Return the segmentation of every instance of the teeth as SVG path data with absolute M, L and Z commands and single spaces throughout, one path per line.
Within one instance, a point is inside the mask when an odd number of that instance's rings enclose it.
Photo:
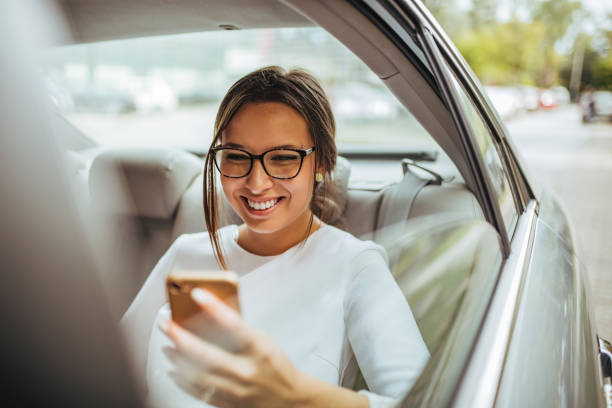
M 279 200 L 280 199 L 276 199 L 263 202 L 258 202 L 247 199 L 248 205 L 252 208 L 256 209 L 257 210 L 263 210 L 268 209 L 275 205 Z

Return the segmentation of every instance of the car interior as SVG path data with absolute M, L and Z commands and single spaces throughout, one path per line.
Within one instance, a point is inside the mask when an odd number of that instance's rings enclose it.
M 426 60 L 412 39 L 412 48 L 400 52 L 390 37 L 381 33 L 380 22 L 369 19 L 349 3 L 289 0 L 282 5 L 273 0 L 258 0 L 245 9 L 243 1 L 209 1 L 189 0 L 181 2 L 66 0 L 61 3 L 75 43 L 212 30 L 230 30 L 269 27 L 298 27 L 321 26 L 357 55 L 419 122 L 453 164 L 450 168 L 442 162 L 414 160 L 410 151 L 385 154 L 374 152 L 357 154 L 340 148 L 340 157 L 332 178 L 338 192 L 335 200 L 344 210 L 334 224 L 363 239 L 372 239 L 384 245 L 390 256 L 390 269 L 407 298 L 432 355 L 427 373 L 412 390 L 415 402 L 445 378 L 439 373 L 457 374 L 469 351 L 445 350 L 444 344 L 478 322 L 477 315 L 484 313 L 483 294 L 493 289 L 479 282 L 479 277 L 499 271 L 502 260 L 498 233 L 485 220 L 482 209 L 474 192 L 476 183 L 451 116 L 435 84 Z M 203 153 L 163 147 L 111 147 L 79 142 L 81 135 L 68 123 L 62 122 L 62 141 L 70 148 L 64 155 L 76 194 L 91 217 L 100 221 L 98 227 L 107 231 L 98 242 L 109 256 L 104 260 L 103 278 L 110 287 L 110 297 L 118 317 L 124 312 L 163 253 L 180 234 L 205 231 L 202 205 Z M 384 182 L 373 183 L 360 176 L 364 159 L 374 166 L 393 168 L 396 176 Z M 224 224 L 241 222 L 226 204 Z M 451 397 L 441 392 L 436 398 Z
M 157 261 L 174 240 L 181 234 L 205 231 L 205 225 L 202 204 L 203 181 L 202 176 L 203 163 L 201 159 L 192 153 L 170 149 L 117 148 L 105 150 L 94 157 L 87 173 L 89 196 L 92 209 L 113 221 L 112 252 L 120 255 L 115 258 L 116 265 L 110 268 L 127 282 L 123 285 L 127 298 L 123 304 L 124 309 L 139 289 Z M 397 183 L 375 188 L 364 189 L 350 186 L 350 161 L 340 157 L 333 178 L 338 194 L 334 199 L 343 210 L 342 215 L 334 224 L 363 239 L 385 240 L 384 234 L 376 233 L 387 226 L 382 219 L 386 201 L 390 201 Z M 443 182 L 436 184 L 434 180 L 423 180 L 428 184 L 415 191 L 414 201 L 406 203 L 405 214 L 408 220 L 437 215 L 444 219 L 482 219 L 482 212 L 473 195 L 458 182 Z M 239 218 L 227 204 L 225 208 L 224 225 L 240 222 Z M 123 267 L 119 266 L 124 259 L 132 259 Z M 408 172 L 411 177 L 420 177 Z M 126 266 L 131 272 L 124 271 Z

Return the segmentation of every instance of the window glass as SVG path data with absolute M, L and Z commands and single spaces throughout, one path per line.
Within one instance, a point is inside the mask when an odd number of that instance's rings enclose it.
M 340 43 L 320 27 L 211 32 L 134 39 L 61 47 L 46 54 L 45 74 L 49 96 L 69 121 L 100 145 L 173 146 L 199 152 L 206 151 L 210 143 L 216 111 L 222 97 L 233 82 L 250 71 L 266 65 L 280 65 L 286 68 L 303 67 L 321 79 L 330 98 L 337 122 L 337 141 L 340 146 L 366 145 L 389 149 L 400 146 L 416 149 L 438 150 L 438 146 L 410 113 L 403 107 L 370 69 Z
M 479 149 L 484 161 L 485 167 L 498 201 L 507 232 L 511 237 L 517 218 L 517 212 L 508 174 L 507 170 L 502 163 L 500 156 L 490 130 L 482 118 L 473 101 L 459 83 L 454 74 L 450 74 L 451 79 L 459 97 L 459 101 L 462 107 L 477 143 Z

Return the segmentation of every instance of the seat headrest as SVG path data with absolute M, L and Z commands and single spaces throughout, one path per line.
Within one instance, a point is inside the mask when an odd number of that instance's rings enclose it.
M 117 214 L 162 219 L 167 219 L 172 217 L 183 194 L 190 184 L 203 169 L 203 163 L 197 156 L 180 150 L 163 148 L 152 149 L 132 148 L 120 148 L 106 151 L 98 155 L 94 160 L 91 166 L 89 180 L 89 188 L 92 201 L 99 209 Z

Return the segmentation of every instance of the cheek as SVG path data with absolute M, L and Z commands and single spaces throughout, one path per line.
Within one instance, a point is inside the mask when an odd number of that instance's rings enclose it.
M 231 179 L 223 177 L 221 179 L 221 184 L 223 192 L 225 195 L 227 199 L 231 201 L 233 197 L 233 193 L 238 187 L 239 182 L 238 180 L 240 179 Z
M 290 193 L 292 197 L 299 199 L 299 202 L 303 200 L 307 202 L 311 200 L 313 193 L 314 182 L 310 174 L 305 173 L 303 178 L 301 173 L 292 183 L 285 184 L 285 189 Z

